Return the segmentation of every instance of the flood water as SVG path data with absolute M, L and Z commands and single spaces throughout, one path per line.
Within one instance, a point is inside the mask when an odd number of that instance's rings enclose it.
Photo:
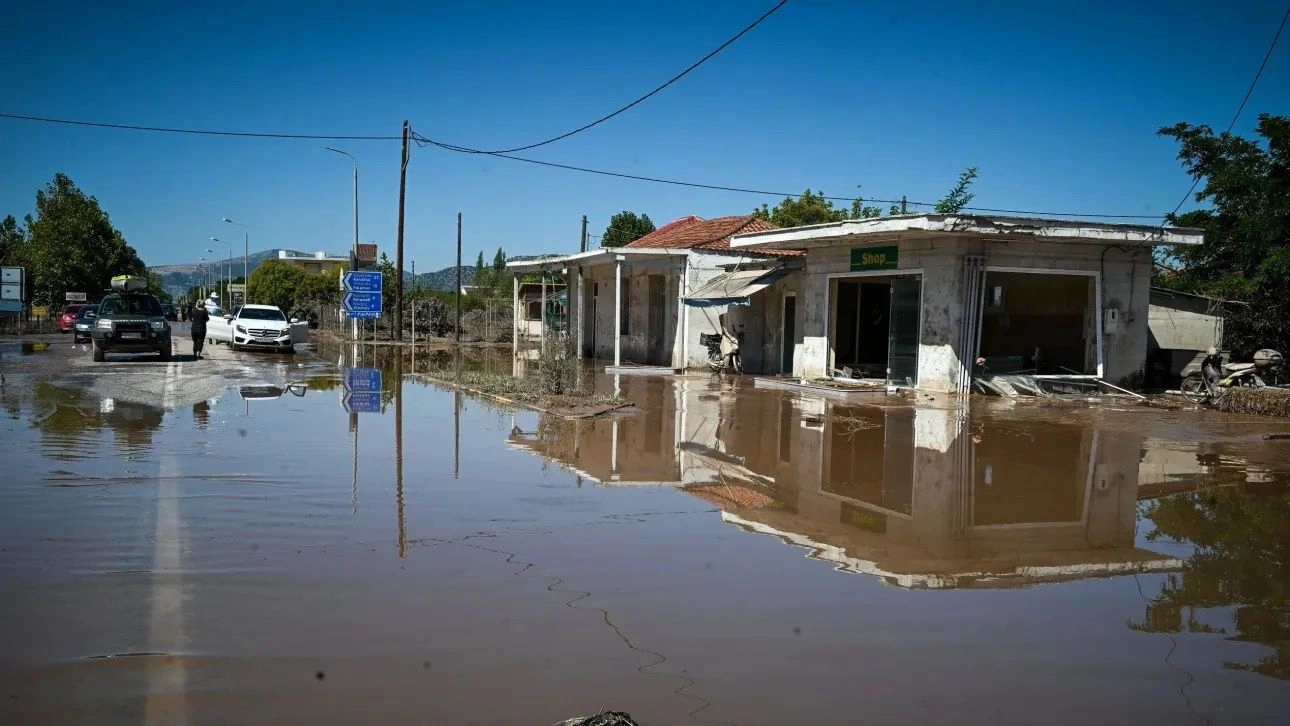
M 627 418 L 575 422 L 508 410 L 399 375 L 424 366 L 390 354 L 377 361 L 384 371 L 379 413 L 347 414 L 340 376 L 316 373 L 252 386 L 175 410 L 91 398 L 53 377 L 3 389 L 0 531 L 0 721 L 7 723 L 351 723 L 546 724 L 605 708 L 630 712 L 641 724 L 1064 723 L 1284 723 L 1290 697 L 1290 441 L 1263 441 L 1261 434 L 1290 428 L 1264 420 L 1133 407 L 1055 408 L 977 401 L 969 411 L 845 405 L 708 377 L 594 379 L 598 391 L 617 387 L 639 407 Z M 477 357 L 470 365 L 510 367 L 504 352 Z

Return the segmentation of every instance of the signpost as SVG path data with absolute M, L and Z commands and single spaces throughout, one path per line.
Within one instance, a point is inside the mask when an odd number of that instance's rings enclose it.
M 344 292 L 342 299 L 342 308 L 349 319 L 376 319 L 382 314 L 382 294 L 383 284 L 382 273 L 371 271 L 348 271 L 341 277 L 341 287 Z
M 87 294 L 84 292 L 65 292 L 65 302 L 77 302 L 84 303 L 87 299 Z
M 230 297 L 230 309 L 237 309 L 245 304 L 246 284 L 229 284 L 226 286 Z
M 21 313 L 24 303 L 24 291 L 25 269 L 20 267 L 0 267 L 0 312 L 11 313 Z
M 379 413 L 381 409 L 382 376 L 380 369 L 351 367 L 346 369 L 343 379 L 343 383 L 345 391 L 342 400 L 342 404 L 349 413 Z

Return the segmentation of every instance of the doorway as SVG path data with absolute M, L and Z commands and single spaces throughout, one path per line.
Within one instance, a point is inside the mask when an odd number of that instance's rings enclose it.
M 781 356 L 781 374 L 792 374 L 793 370 L 796 333 L 796 296 L 790 294 L 785 296 L 783 303 L 783 308 L 781 332 L 782 347 Z
M 832 281 L 829 336 L 830 348 L 830 372 L 835 376 L 887 381 L 893 385 L 916 385 L 921 319 L 921 274 L 872 276 L 858 275 L 839 276 Z
M 665 349 L 664 319 L 665 315 L 665 293 L 666 281 L 663 275 L 648 275 L 647 280 L 647 332 L 649 344 L 647 362 L 651 365 L 665 365 L 670 364 L 670 357 Z
M 1061 376 L 1072 375 L 1098 375 L 1100 362 L 1099 327 L 1097 322 L 1098 296 L 1096 278 L 1090 273 L 1034 272 L 991 268 L 986 271 L 980 342 L 978 355 L 985 358 L 988 371 L 995 374 L 1014 373 Z

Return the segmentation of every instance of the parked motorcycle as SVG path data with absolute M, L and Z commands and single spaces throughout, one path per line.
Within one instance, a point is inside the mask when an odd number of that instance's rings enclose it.
M 1184 397 L 1195 403 L 1205 403 L 1216 402 L 1235 386 L 1261 387 L 1272 386 L 1283 387 L 1290 383 L 1290 379 L 1283 371 L 1283 355 L 1276 350 L 1262 349 L 1255 353 L 1252 363 L 1224 363 L 1216 350 L 1210 349 L 1198 372 L 1191 373 L 1182 382 L 1181 391 Z
M 718 373 L 726 372 L 728 370 L 736 374 L 741 374 L 743 370 L 740 352 L 737 346 L 733 350 L 728 364 L 721 351 L 722 335 L 717 333 L 702 333 L 700 337 L 700 343 L 706 347 L 708 352 L 708 364 L 711 370 Z

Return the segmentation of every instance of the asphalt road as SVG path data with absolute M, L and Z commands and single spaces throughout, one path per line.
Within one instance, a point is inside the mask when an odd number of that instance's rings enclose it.
M 170 411 L 220 396 L 226 391 L 245 386 L 264 385 L 281 387 L 310 375 L 333 372 L 334 367 L 319 360 L 304 346 L 294 355 L 257 352 L 234 352 L 224 345 L 207 345 L 200 360 L 194 354 L 187 324 L 174 324 L 172 342 L 174 353 L 170 362 L 159 361 L 155 354 L 109 354 L 105 363 L 94 363 L 89 343 L 74 343 L 69 335 L 50 335 L 0 339 L 0 372 L 6 387 L 17 387 L 18 396 L 32 387 L 22 383 L 35 379 L 50 381 L 63 388 L 75 389 L 94 399 L 132 402 Z

